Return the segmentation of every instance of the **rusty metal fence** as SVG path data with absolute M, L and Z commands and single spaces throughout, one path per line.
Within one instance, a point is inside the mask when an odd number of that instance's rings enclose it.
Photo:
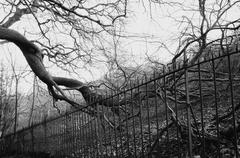
M 195 65 L 188 66 L 187 60 L 164 68 L 161 72 L 155 73 L 151 76 L 147 76 L 143 79 L 132 80 L 122 91 L 106 93 L 101 100 L 96 100 L 89 106 L 97 112 L 95 116 L 83 113 L 81 109 L 56 118 L 42 122 L 21 130 L 14 134 L 8 135 L 0 139 L 0 156 L 9 153 L 43 153 L 48 154 L 54 157 L 91 158 L 121 158 L 128 157 L 139 158 L 147 157 L 151 158 L 160 157 L 197 157 L 201 158 L 214 157 L 239 157 L 240 141 L 239 143 L 240 121 L 240 54 L 238 49 L 229 53 L 224 53 L 220 52 L 199 60 Z M 101 106 L 103 101 L 108 103 L 109 106 Z

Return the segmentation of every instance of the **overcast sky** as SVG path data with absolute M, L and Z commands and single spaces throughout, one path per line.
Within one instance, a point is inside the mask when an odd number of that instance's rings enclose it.
M 162 42 L 166 43 L 172 53 L 174 53 L 176 49 L 176 44 L 173 39 L 175 38 L 180 30 L 180 26 L 176 25 L 176 21 L 166 16 L 170 14 L 178 18 L 188 13 L 178 11 L 172 8 L 162 7 L 158 5 L 151 5 L 151 6 L 147 3 L 144 4 L 140 3 L 136 3 L 133 1 L 129 7 L 130 13 L 125 21 L 125 35 L 143 37 L 141 38 L 134 38 L 132 37 L 127 40 L 125 39 L 122 40 L 122 44 L 128 53 L 129 56 L 133 56 L 132 58 L 128 58 L 130 65 L 133 61 L 136 64 L 144 63 L 147 54 L 160 62 L 167 63 L 174 56 L 164 49 L 158 49 Z M 11 44 L 5 44 L 0 46 L 1 51 L 0 60 L 5 63 L 9 63 L 10 57 L 9 52 L 11 52 L 18 71 L 26 68 L 27 63 L 24 57 L 20 51 L 15 45 Z M 96 67 L 90 68 L 91 71 L 79 70 L 79 74 L 81 74 L 80 80 L 85 81 L 90 81 L 95 80 L 101 78 L 104 73 L 106 73 L 106 69 L 103 69 L 101 65 Z M 57 75 L 61 74 L 61 76 L 68 76 L 69 74 L 58 69 L 51 63 L 49 63 L 45 58 L 44 62 L 49 68 L 50 73 Z M 32 24 L 26 22 L 21 24 L 17 23 L 12 27 L 19 32 L 24 33 L 24 29 L 31 26 L 28 26 Z M 32 76 L 26 80 L 31 80 L 27 84 L 24 80 L 20 87 L 21 91 L 27 92 L 31 86 L 30 85 L 32 82 Z M 238 11 L 234 11 L 230 14 L 232 18 L 238 17 Z M 0 19 L 2 19 L 1 15 L 0 11 Z M 10 66 L 8 69 L 11 70 Z
M 135 64 L 140 64 L 144 62 L 146 57 L 145 54 L 146 53 L 150 55 L 157 54 L 157 56 L 163 58 L 159 60 L 166 61 L 170 60 L 171 56 L 165 52 L 161 53 L 156 51 L 159 44 L 160 36 L 161 34 L 161 38 L 165 37 L 166 39 L 170 32 L 169 28 L 169 24 L 166 20 L 163 25 L 154 20 L 155 17 L 151 17 L 148 8 L 144 8 L 143 4 L 137 4 L 130 6 L 131 12 L 127 19 L 125 20 L 126 24 L 125 28 L 126 33 L 131 36 L 140 36 L 145 38 L 138 39 L 136 38 L 131 38 L 125 42 L 123 39 L 123 44 L 124 48 L 134 56 L 132 60 L 134 60 Z M 20 73 L 21 71 L 26 69 L 27 63 L 23 55 L 19 49 L 13 44 L 6 44 L 0 45 L 1 51 L 0 60 L 7 65 L 9 64 L 11 58 L 9 53 L 10 51 L 12 58 L 13 56 L 13 61 L 16 66 L 16 70 Z M 85 81 L 89 81 L 99 79 L 105 72 L 106 74 L 106 69 L 102 69 L 101 66 L 96 67 L 96 66 L 87 71 L 85 70 L 79 71 L 79 74 L 84 74 L 80 80 Z M 23 20 L 10 27 L 16 30 L 23 34 L 25 29 L 32 25 L 27 22 L 22 22 Z M 45 58 L 44 63 L 48 66 L 52 67 L 47 70 L 56 75 L 60 74 L 65 76 L 69 75 L 69 74 L 53 67 L 55 66 L 51 63 L 49 63 Z M 31 84 L 32 80 L 32 74 L 31 77 L 25 80 L 29 80 L 29 83 L 25 83 L 25 81 L 21 81 L 25 84 L 20 84 L 21 90 L 26 92 L 30 86 L 27 84 Z M 11 67 L 8 67 L 8 70 L 11 71 Z M 131 58 L 128 58 L 130 63 L 131 63 Z M 0 13 L 0 16 L 5 14 Z M 28 66 L 27 70 L 31 69 Z M 169 29 L 163 29 L 167 27 Z M 158 14 L 155 10 L 154 12 L 156 13 Z M 153 42 L 151 44 L 148 42 Z

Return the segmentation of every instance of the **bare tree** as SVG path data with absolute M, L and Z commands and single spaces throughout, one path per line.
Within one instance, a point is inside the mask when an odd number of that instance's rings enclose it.
M 1 4 L 3 8 L 11 8 L 10 12 L 6 11 L 6 16 L 1 20 L 0 34 L 0 38 L 16 44 L 21 50 L 31 68 L 38 78 L 44 82 L 55 99 L 64 100 L 77 108 L 84 107 L 65 96 L 63 90 L 58 86 L 63 86 L 77 90 L 82 94 L 87 103 L 91 103 L 92 99 L 104 97 L 97 93 L 93 92 L 89 86 L 80 81 L 69 78 L 51 76 L 46 69 L 43 63 L 43 55 L 47 56 L 50 60 L 62 67 L 68 65 L 73 68 L 80 66 L 76 64 L 77 59 L 81 59 L 85 63 L 90 63 L 95 59 L 95 55 L 104 49 L 106 38 L 118 33 L 113 26 L 121 22 L 121 17 L 125 17 L 127 12 L 127 6 L 128 2 L 123 0 L 116 0 L 111 2 L 96 2 L 74 1 L 69 2 L 52 0 L 48 1 L 43 0 L 41 1 L 35 0 L 31 1 L 26 0 L 22 1 L 5 1 Z M 172 1 L 149 1 L 152 3 L 158 3 L 162 5 L 179 8 L 183 11 L 191 11 L 196 18 L 201 19 L 196 21 L 187 16 L 182 16 L 181 19 L 173 19 L 182 24 L 180 35 L 177 39 L 179 44 L 175 53 L 177 55 L 173 58 L 173 62 L 177 60 L 185 52 L 193 52 L 193 56 L 189 64 L 195 63 L 208 46 L 219 39 L 209 38 L 209 34 L 216 30 L 220 30 L 222 36 L 226 35 L 224 30 L 237 30 L 239 27 L 239 18 L 229 21 L 225 19 L 225 15 L 239 4 L 239 1 L 233 1 L 221 0 L 220 3 L 215 2 L 211 3 L 204 0 L 194 1 L 194 5 L 189 6 L 174 0 Z M 14 30 L 9 28 L 24 18 L 31 18 L 37 28 L 32 35 L 33 40 L 28 40 L 26 37 L 31 35 L 27 31 L 25 36 Z M 67 43 L 63 43 L 50 37 L 57 33 L 71 42 Z M 114 106 L 119 104 L 114 103 L 110 105 L 104 101 L 100 104 L 107 106 Z M 115 57 L 115 62 L 119 69 L 122 69 Z M 126 76 L 125 71 L 121 73 Z M 93 114 L 92 110 L 87 112 Z
M 183 30 L 180 35 L 179 46 L 177 50 L 177 55 L 173 58 L 173 62 L 175 60 L 185 52 L 194 54 L 189 64 L 195 63 L 204 52 L 206 52 L 209 47 L 217 44 L 222 51 L 224 51 L 223 47 L 230 43 L 227 38 L 230 34 L 234 36 L 233 31 L 239 30 L 240 24 L 240 18 L 238 17 L 228 18 L 226 17 L 238 10 L 238 6 L 240 1 L 236 0 L 234 1 L 222 0 L 218 2 L 211 2 L 204 0 L 198 0 L 196 6 L 197 7 L 188 7 L 188 10 L 193 11 L 199 19 L 198 21 L 194 21 L 195 16 L 191 18 L 186 16 L 182 17 L 182 24 L 185 26 Z
M 168 19 L 168 22 L 171 23 L 174 29 L 172 37 L 169 37 L 170 42 L 159 42 L 159 47 L 170 53 L 174 55 L 172 62 L 183 59 L 183 54 L 186 53 L 191 55 L 190 59 L 189 64 L 193 64 L 211 48 L 209 47 L 218 47 L 222 52 L 224 47 L 228 44 L 234 43 L 233 39 L 237 37 L 235 32 L 238 32 L 240 25 L 240 20 L 236 13 L 239 11 L 239 0 L 228 1 L 230 0 L 211 1 L 201 0 L 194 1 L 174 0 L 160 0 L 156 1 L 154 0 L 150 0 L 143 3 L 146 7 L 149 6 L 149 9 L 154 18 L 154 12 L 152 8 L 156 7 L 163 10 L 162 12 L 162 17 Z M 150 58 L 150 61 L 157 63 L 158 62 Z M 153 20 L 157 21 L 157 19 Z
M 25 34 L 35 38 L 30 40 L 41 46 L 42 52 L 47 56 L 49 60 L 55 63 L 62 68 L 68 70 L 72 67 L 72 71 L 84 65 L 79 63 L 76 59 L 81 59 L 85 65 L 86 64 L 94 62 L 94 56 L 98 55 L 102 48 L 102 43 L 108 44 L 104 40 L 111 36 L 113 26 L 121 21 L 121 18 L 126 16 L 127 0 L 114 0 L 110 2 L 106 1 L 96 2 L 79 1 L 75 0 L 70 2 L 66 2 L 62 0 L 58 1 L 54 0 L 49 1 L 45 0 L 31 0 L 17 1 L 5 1 L 1 3 L 1 7 L 5 16 L 0 23 L 1 27 L 7 28 L 11 27 L 16 23 L 20 23 L 24 21 L 28 23 L 24 18 L 28 18 L 35 29 L 28 28 L 25 33 Z M 58 34 L 60 41 L 53 38 L 54 34 Z
M 71 3 L 67 3 L 64 1 L 57 1 L 53 0 L 49 1 L 41 1 L 35 0 L 31 1 L 25 0 L 23 1 L 5 1 L 0 5 L 4 9 L 12 8 L 8 11 L 4 11 L 6 16 L 2 19 L 0 29 L 0 38 L 16 44 L 21 50 L 34 73 L 47 85 L 49 90 L 55 99 L 65 100 L 76 108 L 83 107 L 83 106 L 66 97 L 63 91 L 59 86 L 65 86 L 69 88 L 76 89 L 81 92 L 85 100 L 89 103 L 94 98 L 99 98 L 99 95 L 92 92 L 88 86 L 77 80 L 51 76 L 46 70 L 43 64 L 43 55 L 47 56 L 50 61 L 56 62 L 58 66 L 67 65 L 73 68 L 80 67 L 74 64 L 75 60 L 80 58 L 85 63 L 89 63 L 94 55 L 91 53 L 96 52 L 97 54 L 101 48 L 102 50 L 102 41 L 100 45 L 98 40 L 102 40 L 107 36 L 112 34 L 112 26 L 116 23 L 118 23 L 120 18 L 126 16 L 127 2 L 126 0 L 118 0 L 110 2 L 107 1 L 99 3 L 95 2 L 73 1 Z M 41 34 L 41 39 L 37 38 L 30 41 L 26 39 L 23 35 L 14 30 L 8 28 L 19 22 L 23 17 L 33 17 L 32 21 L 36 22 L 38 29 L 38 34 Z M 65 45 L 60 43 L 55 42 L 51 39 L 52 33 L 57 33 L 70 40 L 71 42 Z M 65 31 L 55 32 L 59 27 L 63 27 Z M 53 30 L 50 28 L 56 28 Z

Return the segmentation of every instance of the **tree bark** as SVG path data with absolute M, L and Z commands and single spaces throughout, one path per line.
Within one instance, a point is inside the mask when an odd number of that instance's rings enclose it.
M 93 91 L 86 85 L 83 82 L 73 79 L 62 77 L 51 76 L 47 71 L 44 66 L 43 61 L 43 55 L 38 47 L 28 40 L 22 35 L 16 31 L 6 28 L 0 26 L 0 39 L 6 40 L 15 44 L 20 48 L 28 63 L 32 70 L 38 78 L 46 84 L 53 97 L 57 100 L 63 100 L 67 102 L 76 108 L 83 108 L 84 106 L 77 103 L 70 99 L 66 97 L 62 90 L 59 86 L 63 86 L 72 89 L 74 89 L 80 92 L 88 105 L 90 105 L 94 108 L 92 103 L 98 101 L 99 104 L 104 106 L 111 107 L 113 112 L 118 115 L 119 113 L 119 108 L 116 108 L 122 105 L 127 103 L 129 99 L 129 97 L 120 100 L 118 96 L 116 96 L 109 100 L 104 99 L 105 96 L 104 96 Z M 96 111 L 97 110 L 84 109 L 83 111 L 88 113 L 92 116 Z M 55 92 L 55 89 L 60 92 L 60 94 Z
M 94 101 L 98 100 L 103 98 L 103 96 L 98 94 L 94 92 L 87 86 L 82 82 L 77 80 L 61 77 L 54 77 L 49 74 L 45 68 L 43 62 L 43 55 L 38 47 L 28 40 L 22 35 L 16 31 L 6 28 L 4 28 L 0 26 L 0 39 L 7 40 L 7 41 L 15 43 L 21 50 L 27 61 L 32 70 L 39 79 L 45 83 L 48 87 L 54 98 L 58 100 L 58 99 L 68 101 L 66 102 L 70 103 L 73 107 L 82 106 L 67 98 L 59 87 L 60 86 L 64 86 L 73 89 L 77 90 L 80 92 L 87 103 L 90 104 Z M 118 105 L 118 100 L 116 100 L 117 96 L 111 104 L 109 101 L 101 101 L 100 105 L 101 104 L 102 104 L 106 106 L 114 106 Z M 53 87 L 55 87 L 62 95 L 57 94 L 54 89 Z
M 54 86 L 54 82 L 51 76 L 46 70 L 43 64 L 43 55 L 38 47 L 28 40 L 22 35 L 16 31 L 6 28 L 0 27 L 0 39 L 6 40 L 15 44 L 20 48 L 28 63 L 32 70 L 39 78 L 42 81 L 48 85 Z

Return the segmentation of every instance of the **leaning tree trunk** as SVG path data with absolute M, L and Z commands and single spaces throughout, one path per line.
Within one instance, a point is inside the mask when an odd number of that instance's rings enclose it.
M 0 26 L 0 39 L 15 43 L 21 50 L 27 61 L 32 70 L 38 78 L 42 81 L 47 85 L 49 90 L 53 96 L 56 100 L 64 100 L 71 104 L 73 106 L 79 108 L 83 107 L 83 106 L 73 101 L 66 97 L 62 90 L 59 86 L 64 86 L 73 89 L 77 90 L 80 92 L 87 103 L 90 104 L 92 100 L 96 100 L 97 99 L 102 100 L 103 96 L 96 93 L 91 90 L 90 88 L 80 81 L 72 79 L 61 77 L 54 77 L 49 74 L 44 66 L 43 61 L 43 55 L 39 48 L 31 42 L 28 40 L 22 35 L 16 31 L 6 28 Z M 111 107 L 114 106 L 118 106 L 122 103 L 116 98 L 110 103 L 108 102 L 103 100 L 98 103 L 102 104 L 102 105 Z M 56 93 L 55 88 L 59 93 L 60 91 L 60 94 Z M 121 101 L 124 102 L 126 101 Z
M 54 95 L 55 99 L 60 99 L 67 100 L 67 98 L 61 89 L 54 80 L 52 76 L 49 74 L 44 66 L 43 61 L 43 55 L 39 48 L 31 42 L 24 37 L 24 36 L 17 32 L 13 30 L 6 28 L 0 27 L 0 39 L 6 40 L 15 44 L 20 48 L 28 63 L 32 70 L 38 78 L 46 84 L 53 94 L 58 94 L 52 91 L 56 88 L 58 92 L 59 91 L 61 95 Z M 71 85 L 71 83 L 68 83 L 68 85 Z

